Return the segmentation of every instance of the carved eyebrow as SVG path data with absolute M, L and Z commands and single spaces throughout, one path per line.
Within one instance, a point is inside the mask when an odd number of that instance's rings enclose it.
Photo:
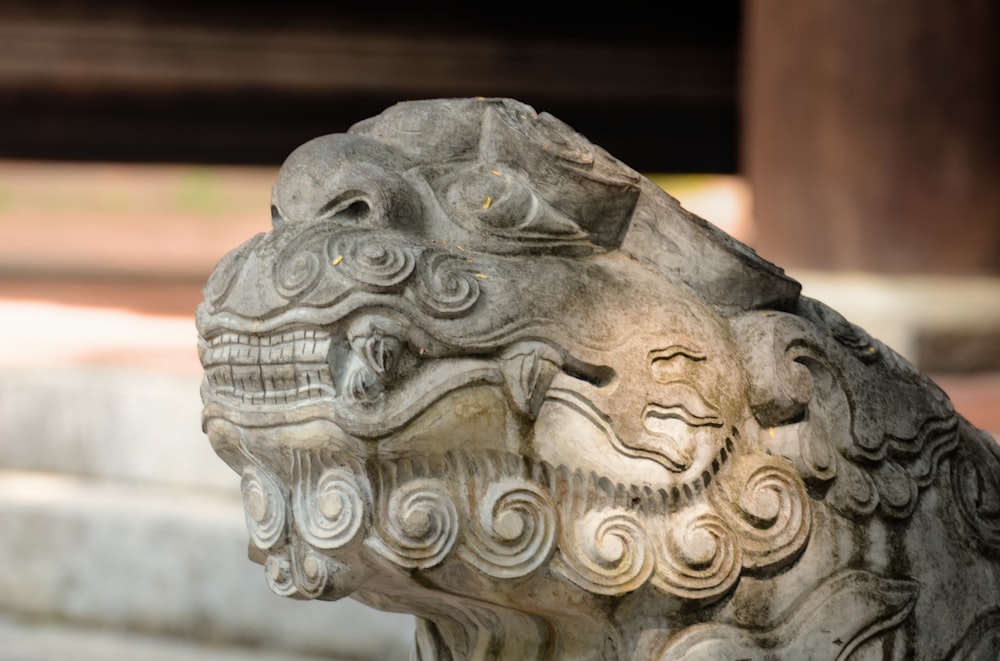
M 702 352 L 680 345 L 672 345 L 666 348 L 650 351 L 648 355 L 648 363 L 664 360 L 670 360 L 679 356 L 686 358 L 693 361 L 702 361 L 706 359 L 706 354 Z

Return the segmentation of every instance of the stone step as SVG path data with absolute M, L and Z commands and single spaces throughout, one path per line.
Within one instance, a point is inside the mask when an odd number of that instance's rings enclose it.
M 0 661 L 277 661 L 348 661 L 348 657 L 305 655 L 260 648 L 252 648 L 193 642 L 166 637 L 107 630 L 86 629 L 62 624 L 48 624 L 7 616 L 0 616 Z
M 169 637 L 199 645 L 265 647 L 281 652 L 384 661 L 408 659 L 413 633 L 412 617 L 375 611 L 349 599 L 336 602 L 302 602 L 274 596 L 265 585 L 262 567 L 249 562 L 241 502 L 238 494 L 173 485 L 140 485 L 70 476 L 0 470 L 0 565 L 0 613 L 45 622 L 69 623 L 82 628 Z M 20 632 L 15 639 L 26 645 L 34 639 L 30 632 Z
M 0 374 L 0 465 L 9 469 L 61 473 L 105 479 L 217 489 L 236 493 L 239 478 L 216 457 L 200 427 L 200 376 L 164 373 L 156 371 L 100 366 L 47 367 L 2 367 Z

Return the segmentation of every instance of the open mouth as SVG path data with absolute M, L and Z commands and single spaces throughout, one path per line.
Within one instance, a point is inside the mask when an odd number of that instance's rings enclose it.
M 336 388 L 329 358 L 333 337 L 329 332 L 315 328 L 291 330 L 263 336 L 226 332 L 199 341 L 199 353 L 204 370 L 207 393 L 215 399 L 234 405 L 282 405 L 336 397 Z
M 202 388 L 203 422 L 219 417 L 247 427 L 271 427 L 317 419 L 328 419 L 349 435 L 367 438 L 383 436 L 402 427 L 448 393 L 476 385 L 499 384 L 502 380 L 499 365 L 488 357 L 475 356 L 427 357 L 412 346 L 396 323 L 381 317 L 363 315 L 332 329 L 316 326 L 279 329 L 267 334 L 253 334 L 228 329 L 204 334 L 198 345 L 205 375 Z

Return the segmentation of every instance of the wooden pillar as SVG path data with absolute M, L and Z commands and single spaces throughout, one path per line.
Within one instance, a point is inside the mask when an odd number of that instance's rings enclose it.
M 1000 3 L 992 0 L 749 0 L 745 3 L 743 164 L 754 194 L 755 235 L 750 240 L 761 255 L 786 267 L 910 273 L 1000 274 Z

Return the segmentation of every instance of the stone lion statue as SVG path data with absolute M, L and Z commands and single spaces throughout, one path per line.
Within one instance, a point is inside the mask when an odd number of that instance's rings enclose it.
M 905 360 L 822 303 L 802 297 L 798 283 L 553 117 L 508 99 L 451 99 L 404 102 L 339 134 L 316 138 L 289 155 L 273 189 L 272 228 L 224 257 L 207 283 L 197 316 L 203 369 L 204 428 L 217 454 L 241 476 L 252 560 L 262 563 L 272 591 L 294 598 L 332 600 L 350 596 L 376 608 L 418 616 L 415 659 L 998 659 L 1000 646 L 1000 454 L 994 440 L 958 415 L 946 395 Z

